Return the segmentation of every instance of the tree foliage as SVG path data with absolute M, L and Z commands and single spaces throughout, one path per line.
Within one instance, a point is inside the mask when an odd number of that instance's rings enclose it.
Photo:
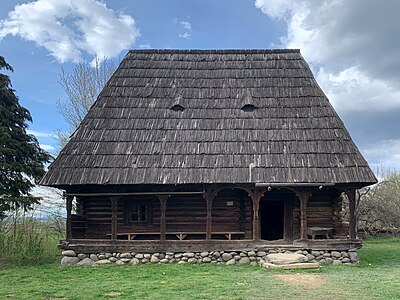
M 48 153 L 41 149 L 38 142 L 34 136 L 27 134 L 27 122 L 32 122 L 31 116 L 28 110 L 19 104 L 19 100 L 12 88 L 11 82 L 9 78 L 6 74 L 0 73 L 0 139 L 1 143 L 0 154 L 0 218 L 4 217 L 7 211 L 15 210 L 22 208 L 25 210 L 30 209 L 33 203 L 38 203 L 39 198 L 31 196 L 29 193 L 35 182 L 39 180 L 44 174 L 44 165 L 49 161 L 51 157 Z M 4 70 L 13 71 L 12 67 L 5 61 L 4 57 L 0 56 L 0 70 Z
M 63 100 L 59 100 L 57 104 L 60 113 L 69 126 L 68 130 L 58 130 L 57 135 L 60 146 L 63 147 L 69 139 L 69 137 L 79 125 L 98 96 L 104 86 L 116 69 L 114 60 L 110 59 L 105 59 L 101 63 L 97 59 L 94 66 L 87 62 L 83 62 L 76 65 L 71 72 L 66 72 L 63 68 L 60 74 L 60 78 L 59 82 L 68 97 Z
M 375 186 L 363 191 L 359 192 L 359 211 L 358 215 L 359 225 L 364 231 L 370 231 L 382 229 L 393 229 L 395 228 L 400 229 L 400 172 L 394 172 L 386 177 Z

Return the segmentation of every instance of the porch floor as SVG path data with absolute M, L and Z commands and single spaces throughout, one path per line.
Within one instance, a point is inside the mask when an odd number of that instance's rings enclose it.
M 83 239 L 73 239 L 69 241 L 61 240 L 58 248 L 65 250 L 73 250 L 78 253 L 125 252 L 141 252 L 145 253 L 168 252 L 184 252 L 215 251 L 225 251 L 262 250 L 282 249 L 293 250 L 328 250 L 345 251 L 354 248 L 361 248 L 362 244 L 362 240 L 338 239 L 304 240 L 287 241 L 281 240 L 272 241 L 260 240 L 189 240 L 183 240 L 179 241 L 173 240 L 162 241 L 158 240 L 117 240 Z

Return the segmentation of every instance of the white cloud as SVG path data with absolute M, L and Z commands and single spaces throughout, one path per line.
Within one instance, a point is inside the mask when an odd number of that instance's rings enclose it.
M 366 158 L 370 163 L 376 167 L 387 168 L 400 169 L 400 139 L 392 139 L 388 140 L 379 141 L 379 143 L 373 144 L 368 147 L 362 151 Z
M 139 47 L 141 49 L 152 49 L 151 45 L 148 43 L 143 43 L 145 44 L 140 44 Z
M 271 18 L 285 22 L 287 26 L 287 34 L 281 38 L 282 47 L 293 48 L 300 48 L 302 53 L 311 66 L 321 86 L 333 100 L 335 107 L 340 111 L 361 111 L 373 108 L 379 100 L 379 110 L 389 110 L 400 106 L 400 51 L 400 40 L 397 32 L 400 27 L 400 18 L 396 15 L 400 9 L 400 2 L 396 0 L 388 0 L 383 2 L 372 0 L 363 1 L 362 5 L 356 1 L 334 0 L 315 1 L 309 0 L 298 1 L 282 0 L 256 0 L 254 5 Z
M 186 32 L 182 33 L 184 34 L 179 34 L 179 37 L 185 39 L 190 39 L 191 37 L 190 33 Z
M 55 147 L 51 145 L 44 144 L 40 144 L 40 146 L 43 150 L 51 152 L 55 150 Z
M 102 59 L 106 57 L 115 57 L 123 50 L 130 47 L 139 36 L 139 32 L 135 25 L 134 19 L 130 16 L 110 9 L 102 2 L 95 0 L 37 0 L 37 1 L 15 6 L 13 11 L 9 12 L 8 18 L 0 21 L 0 40 L 8 35 L 19 36 L 26 40 L 35 42 L 39 46 L 46 48 L 59 62 L 71 61 L 76 62 L 80 61 L 84 52 Z
M 33 135 L 37 137 L 41 137 L 50 138 L 54 137 L 54 134 L 50 133 L 40 132 L 32 130 L 27 130 L 26 132 L 29 134 Z
M 316 74 L 317 80 L 324 90 L 333 105 L 340 112 L 380 111 L 389 111 L 395 109 L 400 109 L 400 91 L 383 80 L 369 77 L 357 67 L 353 66 L 346 69 L 336 74 L 326 72 L 324 67 L 320 67 Z
M 181 38 L 189 40 L 191 39 L 192 31 L 192 26 L 190 22 L 186 20 L 187 21 L 178 21 L 178 19 L 174 19 L 174 23 L 179 25 L 183 31 L 183 32 L 179 34 L 179 38 Z M 190 20 L 190 16 L 188 16 L 187 19 Z
M 398 15 L 400 4 L 398 0 L 377 1 L 373 0 L 356 1 L 336 0 L 302 0 L 298 1 L 286 0 L 256 0 L 254 5 L 270 18 L 286 25 L 286 33 L 280 40 L 282 48 L 299 48 L 312 69 L 318 82 L 338 112 L 343 116 L 354 131 L 354 138 L 361 140 L 360 149 L 372 166 L 400 169 L 400 118 L 395 119 L 396 114 L 400 114 L 400 50 L 400 40 L 398 30 L 400 26 L 400 19 Z
M 187 21 L 180 21 L 181 26 L 185 29 L 190 31 L 191 29 L 192 31 L 191 23 Z

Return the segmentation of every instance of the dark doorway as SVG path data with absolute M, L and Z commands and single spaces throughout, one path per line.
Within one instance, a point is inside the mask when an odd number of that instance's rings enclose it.
M 268 240 L 274 240 L 283 239 L 284 227 L 284 201 L 261 201 L 260 206 L 261 231 L 261 239 Z

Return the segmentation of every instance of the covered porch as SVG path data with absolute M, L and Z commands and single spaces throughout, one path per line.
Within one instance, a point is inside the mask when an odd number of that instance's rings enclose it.
M 360 247 L 361 243 L 356 237 L 355 198 L 355 188 L 326 186 L 278 186 L 215 185 L 211 186 L 187 186 L 171 189 L 116 192 L 90 192 L 70 191 L 66 193 L 67 215 L 67 239 L 60 242 L 60 248 L 84 252 L 101 251 L 111 252 L 126 251 L 193 251 L 232 250 L 254 248 L 321 249 L 347 250 Z M 341 195 L 345 191 L 350 201 L 349 224 L 342 223 L 341 214 Z M 322 229 L 322 233 L 317 231 L 318 235 L 313 235 L 313 229 Z M 74 205 L 76 213 L 72 214 Z M 330 234 L 324 234 L 325 229 Z

